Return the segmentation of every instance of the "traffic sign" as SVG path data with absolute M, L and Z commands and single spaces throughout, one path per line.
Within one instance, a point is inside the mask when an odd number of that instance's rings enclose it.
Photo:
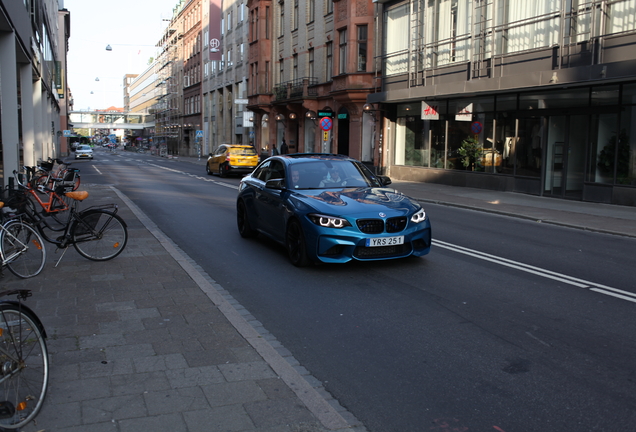
M 69 130 L 64 130 L 63 132 L 63 136 L 66 137 L 70 137 L 71 135 L 71 131 Z
M 322 130 L 324 131 L 328 131 L 332 129 L 333 123 L 332 119 L 328 117 L 324 117 L 320 119 L 319 124 Z
M 203 136 L 203 130 L 197 130 L 196 133 L 196 138 L 202 138 Z
M 481 123 L 477 121 L 476 121 L 471 124 L 471 130 L 474 134 L 478 134 L 482 132 L 483 127 Z

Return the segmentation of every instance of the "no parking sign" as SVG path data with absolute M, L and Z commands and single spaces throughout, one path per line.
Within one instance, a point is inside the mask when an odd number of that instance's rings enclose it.
M 320 119 L 319 124 L 322 130 L 324 131 L 328 131 L 332 129 L 333 123 L 332 119 L 328 117 L 324 117 Z
M 477 121 L 476 121 L 471 124 L 471 130 L 474 134 L 478 134 L 482 132 L 483 127 L 481 123 Z

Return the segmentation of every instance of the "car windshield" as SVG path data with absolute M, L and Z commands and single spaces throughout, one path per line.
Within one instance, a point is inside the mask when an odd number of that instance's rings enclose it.
M 255 156 L 257 155 L 255 149 L 251 147 L 247 147 L 243 148 L 231 148 L 230 150 L 230 154 L 234 155 L 247 156 Z
M 316 161 L 294 163 L 289 166 L 287 178 L 291 189 L 325 189 L 349 187 L 367 187 L 371 186 L 378 187 L 382 185 L 380 183 L 366 167 L 362 165 L 349 160 L 320 160 Z
M 86 145 L 80 145 L 78 148 L 78 150 L 82 150 L 83 151 L 87 150 L 91 150 L 90 146 Z

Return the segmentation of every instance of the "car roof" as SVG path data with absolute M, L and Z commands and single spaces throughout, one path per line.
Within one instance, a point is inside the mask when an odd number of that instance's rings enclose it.
M 320 160 L 339 161 L 348 161 L 355 162 L 357 160 L 345 155 L 332 154 L 324 153 L 295 153 L 293 154 L 280 155 L 276 157 L 283 159 L 286 159 L 288 164 L 294 164 L 300 162 Z

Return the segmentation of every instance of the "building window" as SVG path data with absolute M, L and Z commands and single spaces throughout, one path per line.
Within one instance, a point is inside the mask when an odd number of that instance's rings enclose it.
M 325 0 L 326 11 L 325 14 L 332 14 L 333 12 L 333 1 L 331 0 Z
M 294 54 L 293 57 L 293 72 L 292 70 L 293 76 L 292 78 L 295 82 L 298 78 L 298 54 Z
M 271 62 L 267 61 L 265 63 L 265 92 L 269 92 L 270 86 L 270 73 L 269 75 L 270 69 L 270 63 Z
M 265 39 L 270 39 L 270 7 L 268 6 L 266 6 L 265 13 Z
M 306 4 L 307 6 L 307 23 L 310 23 L 314 21 L 315 17 L 315 0 L 307 0 Z
M 292 26 L 293 24 L 293 29 L 296 30 L 298 29 L 298 0 L 292 0 L 294 1 L 293 10 L 293 21 Z
M 310 48 L 308 51 L 308 75 L 310 78 L 314 77 L 314 48 Z
M 284 81 L 284 61 L 281 59 L 279 63 L 279 83 L 283 83 Z
M 284 3 L 280 3 L 280 7 L 279 26 L 279 36 L 283 36 L 284 34 Z
M 343 29 L 339 31 L 339 74 L 343 74 L 346 73 L 347 53 L 347 29 Z
M 330 81 L 332 79 L 333 73 L 333 43 L 331 42 L 327 42 L 326 45 L 326 81 Z
M 357 71 L 364 72 L 366 71 L 367 59 L 367 25 L 361 25 L 357 27 L 357 43 L 358 47 L 357 58 Z
M 239 16 L 240 22 L 243 22 L 244 20 L 245 7 L 243 3 L 240 3 L 239 8 Z
M 231 10 L 228 14 L 227 19 L 227 28 L 228 32 L 231 31 L 232 27 L 232 12 Z
M 384 75 L 388 76 L 407 72 L 408 62 L 408 54 L 409 28 L 409 3 L 387 10 L 384 17 L 385 31 L 385 45 L 384 50 L 386 54 L 386 59 L 383 63 L 384 69 Z

